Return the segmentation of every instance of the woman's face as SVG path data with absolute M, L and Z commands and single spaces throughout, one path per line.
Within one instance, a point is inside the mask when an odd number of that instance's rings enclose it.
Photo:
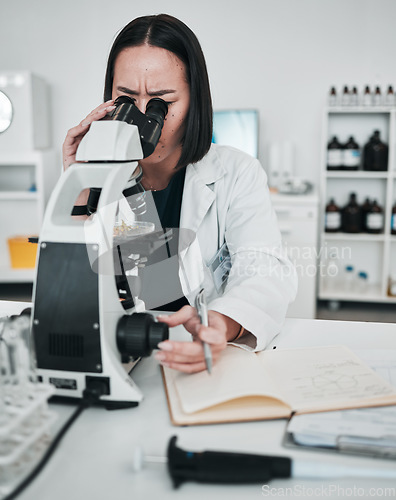
M 135 103 L 141 112 L 145 112 L 148 101 L 154 97 L 159 97 L 168 103 L 168 113 L 166 117 L 159 142 L 153 154 L 139 162 L 142 166 L 155 164 L 162 165 L 170 169 L 175 167 L 180 157 L 182 148 L 181 141 L 184 132 L 186 119 L 190 103 L 190 89 L 186 78 L 185 65 L 178 59 L 176 55 L 164 49 L 147 45 L 126 48 L 116 57 L 112 93 L 113 100 L 121 95 L 127 95 L 135 99 Z

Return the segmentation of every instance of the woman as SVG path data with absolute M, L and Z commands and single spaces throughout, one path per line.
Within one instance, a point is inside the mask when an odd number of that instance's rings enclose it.
M 135 103 L 143 113 L 150 98 L 159 97 L 168 103 L 168 112 L 159 142 L 153 154 L 139 162 L 143 170 L 142 183 L 146 190 L 152 190 L 163 226 L 185 228 L 195 231 L 203 261 L 203 285 L 206 291 L 209 310 L 209 327 L 202 326 L 193 307 L 194 297 L 198 288 L 193 283 L 198 261 L 192 245 L 184 254 L 180 281 L 184 296 L 181 300 L 171 304 L 174 314 L 158 318 L 171 326 L 183 324 L 193 337 L 193 342 L 162 341 L 156 357 L 164 365 L 189 373 L 205 370 L 205 362 L 202 340 L 210 345 L 214 363 L 229 341 L 250 350 L 262 350 L 280 330 L 290 301 L 294 298 L 297 286 L 295 272 L 281 249 L 280 234 L 270 200 L 264 171 L 257 160 L 230 147 L 211 145 L 212 129 L 212 106 L 206 65 L 199 42 L 191 30 L 176 18 L 164 14 L 138 18 L 130 23 L 119 33 L 110 52 L 105 81 L 104 102 L 94 110 L 77 126 L 69 130 L 63 146 L 64 169 L 73 163 L 78 145 L 93 121 L 98 120 L 114 109 L 114 100 L 122 94 L 135 98 Z M 76 204 L 86 205 L 87 193 L 82 193 Z

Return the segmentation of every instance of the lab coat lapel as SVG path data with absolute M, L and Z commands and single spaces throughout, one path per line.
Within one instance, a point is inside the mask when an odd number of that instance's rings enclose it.
M 211 185 L 224 174 L 222 166 L 216 162 L 217 156 L 211 151 L 203 161 L 187 166 L 184 188 L 180 222 L 179 248 L 182 249 L 179 256 L 180 266 L 179 276 L 184 294 L 191 304 L 193 304 L 195 296 L 202 285 L 204 277 L 203 262 L 202 256 L 199 245 L 197 234 L 202 225 L 208 211 L 214 202 L 216 197 L 215 193 Z M 194 240 L 187 245 L 182 241 L 183 235 L 183 228 L 191 230 L 195 236 Z M 211 234 L 206 236 L 210 238 Z
M 198 230 L 207 212 L 215 199 L 215 194 L 207 185 L 201 176 L 196 171 L 195 166 L 191 165 L 186 172 L 186 176 L 183 197 L 183 201 L 181 213 L 180 224 L 180 228 L 188 228 L 196 233 Z
M 224 168 L 220 162 L 215 150 L 212 147 L 204 159 L 195 164 L 191 164 L 187 167 L 184 188 L 183 199 L 180 222 L 180 227 L 187 228 L 197 232 L 205 216 L 216 197 L 213 187 L 213 184 L 224 175 Z

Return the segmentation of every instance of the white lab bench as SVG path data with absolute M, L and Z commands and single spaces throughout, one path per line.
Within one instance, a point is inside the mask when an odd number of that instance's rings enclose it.
M 295 460 L 313 460 L 322 465 L 340 464 L 382 470 L 395 470 L 395 461 L 331 453 L 284 449 L 281 444 L 287 421 L 283 419 L 270 421 L 185 427 L 173 427 L 170 422 L 159 367 L 154 357 L 143 359 L 134 370 L 133 379 L 143 391 L 145 398 L 137 408 L 110 411 L 97 407 L 86 410 L 71 427 L 50 460 L 32 484 L 20 495 L 19 500 L 67 500 L 71 498 L 88 500 L 159 499 L 222 500 L 270 498 L 337 498 L 348 497 L 366 499 L 395 496 L 396 482 L 391 480 L 360 478 L 325 480 L 316 478 L 314 469 L 310 480 L 275 480 L 267 485 L 216 485 L 185 483 L 178 490 L 174 490 L 165 466 L 160 464 L 152 464 L 136 474 L 133 469 L 133 451 L 137 445 L 142 445 L 147 455 L 164 455 L 170 437 L 177 434 L 179 447 L 198 451 L 207 449 L 290 456 Z M 344 344 L 354 349 L 392 349 L 396 353 L 396 324 L 388 324 L 295 319 L 287 319 L 281 332 L 269 347 L 285 348 L 301 346 Z M 50 404 L 59 415 L 58 427 L 74 411 L 74 405 Z M 0 301 L 0 315 L 19 312 L 27 305 Z M 173 329 L 172 336 L 184 336 L 182 329 Z

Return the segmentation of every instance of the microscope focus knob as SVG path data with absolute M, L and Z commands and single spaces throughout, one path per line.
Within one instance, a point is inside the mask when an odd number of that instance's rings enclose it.
M 142 357 L 149 356 L 161 341 L 167 340 L 169 336 L 169 330 L 167 324 L 155 321 L 154 317 L 150 314 L 146 313 L 134 313 L 134 314 L 122 316 L 118 321 L 116 339 L 118 349 L 121 355 L 136 357 Z

